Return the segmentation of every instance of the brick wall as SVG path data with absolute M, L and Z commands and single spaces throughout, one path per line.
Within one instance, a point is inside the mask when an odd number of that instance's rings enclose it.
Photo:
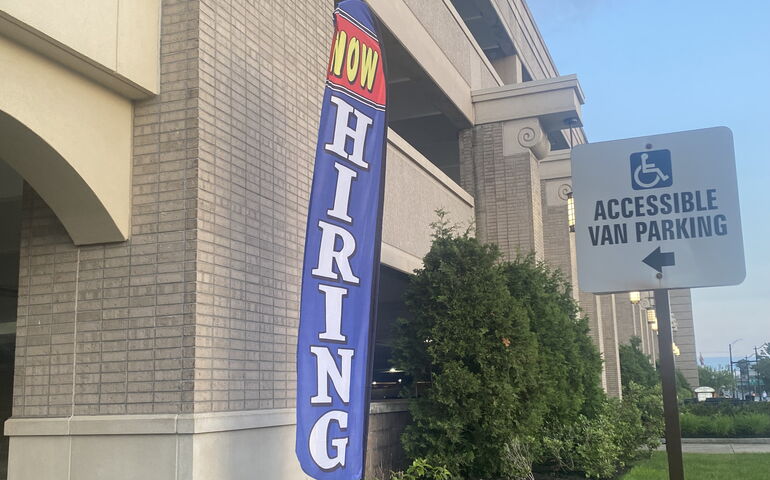
M 332 34 L 332 2 L 262 2 L 202 0 L 200 24 L 200 131 L 198 248 L 199 252 L 196 340 L 195 411 L 220 411 L 294 406 L 295 358 L 301 267 L 307 209 L 326 61 Z
M 383 413 L 370 415 L 366 459 L 365 479 L 382 480 L 390 478 L 390 472 L 404 469 L 407 465 L 407 459 L 401 446 L 400 437 L 406 426 L 412 421 L 409 413 L 405 411 Z
M 669 291 L 671 310 L 677 321 L 678 327 L 677 331 L 673 332 L 673 339 L 679 348 L 681 355 L 675 358 L 676 362 L 676 366 L 684 375 L 691 387 L 699 387 L 697 355 L 695 341 L 695 337 L 691 295 L 690 289 L 682 289 Z
M 600 295 L 603 337 L 604 345 L 603 356 L 605 365 L 606 389 L 608 395 L 618 397 L 622 396 L 620 370 L 618 348 L 618 333 L 617 324 L 616 295 Z
M 559 269 L 564 275 L 567 281 L 571 283 L 574 294 L 577 298 L 577 277 L 575 257 L 574 235 L 569 233 L 567 206 L 566 201 L 561 205 L 547 205 L 545 181 L 541 185 L 544 250 L 544 258 L 551 266 Z
M 164 0 L 161 39 L 161 95 L 135 105 L 133 154 L 131 240 L 116 244 L 76 247 L 54 214 L 32 189 L 25 186 L 20 261 L 17 339 L 13 413 L 15 417 L 184 412 L 192 410 L 192 381 L 195 298 L 197 113 L 197 2 Z
M 463 131 L 460 136 L 461 172 L 461 186 L 475 197 L 477 235 L 482 241 L 497 244 L 506 257 L 511 258 L 518 253 L 527 254 L 534 252 L 541 260 L 543 256 L 543 227 L 540 182 L 536 158 L 529 151 L 507 156 L 503 156 L 503 130 L 501 122 L 477 126 Z
M 629 344 L 631 337 L 640 335 L 638 331 L 638 324 L 635 324 L 635 319 L 637 318 L 633 310 L 634 306 L 630 302 L 628 294 L 624 293 L 620 293 L 615 296 L 616 304 L 617 327 L 618 333 L 618 340 L 619 344 Z
M 594 294 L 580 291 L 579 298 L 580 307 L 584 315 L 588 316 L 589 322 L 589 334 L 594 344 L 604 360 L 604 352 L 605 348 L 603 322 L 601 308 L 601 303 L 596 301 L 599 299 Z M 606 363 L 602 362 L 602 385 L 603 389 L 607 390 Z

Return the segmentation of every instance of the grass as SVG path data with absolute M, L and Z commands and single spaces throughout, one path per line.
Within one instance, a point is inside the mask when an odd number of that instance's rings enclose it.
M 701 480 L 722 480 L 729 479 L 752 480 L 768 480 L 770 469 L 770 454 L 765 453 L 751 454 L 692 454 L 684 453 L 685 478 Z M 659 480 L 668 478 L 668 472 L 667 461 L 665 452 L 654 452 L 651 458 L 636 465 L 633 469 L 623 476 L 620 480 Z

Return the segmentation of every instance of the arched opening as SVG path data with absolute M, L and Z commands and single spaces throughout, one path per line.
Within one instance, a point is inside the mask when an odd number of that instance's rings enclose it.
M 88 184 L 66 159 L 34 132 L 5 112 L 0 111 L 0 158 L 34 188 L 57 215 L 76 244 L 101 243 L 124 240 L 125 236 L 108 210 Z
M 125 240 L 129 236 L 132 123 L 133 109 L 131 101 L 59 65 L 0 36 L 0 64 L 9 66 L 0 77 L 0 157 L 9 165 L 32 187 L 57 215 L 75 244 L 105 243 Z
M 19 265 L 22 186 L 23 182 L 20 176 L 4 162 L 0 158 L 0 425 L 12 415 L 12 398 L 15 348 Z M 8 449 L 9 437 L 0 436 L 0 478 L 5 478 L 8 464 Z

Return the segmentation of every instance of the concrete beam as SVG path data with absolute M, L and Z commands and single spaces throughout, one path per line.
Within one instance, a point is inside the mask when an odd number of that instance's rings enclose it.
M 0 157 L 22 176 L 46 202 L 56 214 L 76 244 L 88 244 L 121 241 L 128 238 L 130 215 L 130 185 L 133 108 L 129 100 L 7 39 L 0 37 L 0 64 L 7 66 L 0 77 Z

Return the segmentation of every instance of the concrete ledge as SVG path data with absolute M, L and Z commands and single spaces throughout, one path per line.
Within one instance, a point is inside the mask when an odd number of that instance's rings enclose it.
M 404 251 L 397 247 L 382 241 L 381 248 L 381 263 L 401 272 L 408 274 L 412 274 L 417 269 L 422 268 L 422 259 L 416 256 Z
M 99 7 L 108 10 L 115 5 L 114 17 L 102 18 L 98 26 L 86 21 L 80 25 L 70 26 L 77 20 L 90 19 L 89 15 L 100 15 L 94 9 L 95 3 L 77 2 L 6 2 L 0 6 L 0 34 L 130 99 L 150 98 L 160 92 L 159 61 L 160 2 L 156 0 L 147 0 L 140 2 L 113 2 L 112 6 L 105 0 Z M 78 28 L 85 25 L 91 28 Z
M 256 429 L 296 425 L 295 408 L 282 409 L 188 414 L 128 415 L 81 416 L 52 418 L 12 418 L 6 421 L 4 427 L 4 435 L 11 437 L 38 436 L 138 435 L 152 435 L 197 434 Z M 375 415 L 407 411 L 408 400 L 390 400 L 381 402 L 373 402 L 370 406 L 370 414 Z
M 391 413 L 404 412 L 408 411 L 408 400 L 404 399 L 397 400 L 390 400 L 377 402 L 373 402 L 370 406 L 370 415 L 384 414 Z
M 474 198 L 434 164 L 426 158 L 410 144 L 391 129 L 388 129 L 387 136 L 388 143 L 397 149 L 444 187 L 470 207 L 474 207 Z
M 537 118 L 546 132 L 560 131 L 564 129 L 566 119 L 578 119 L 577 127 L 582 126 L 581 117 L 581 105 L 585 102 L 583 93 L 575 74 L 550 79 L 534 81 L 474 91 L 472 95 L 477 125 L 495 122 Z
M 435 41 L 428 33 L 403 0 L 368 0 L 368 4 L 372 10 L 415 60 L 420 64 L 435 83 L 453 103 L 469 123 L 474 124 L 474 114 L 469 85 L 450 61 Z
M 296 425 L 295 409 L 273 409 L 269 410 L 230 412 L 222 412 L 179 415 L 177 426 L 177 433 L 206 433 L 265 428 L 279 426 Z

